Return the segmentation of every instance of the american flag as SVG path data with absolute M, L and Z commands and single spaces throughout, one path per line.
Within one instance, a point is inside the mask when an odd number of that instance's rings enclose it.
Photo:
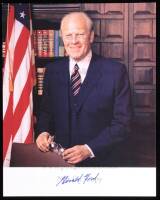
M 33 143 L 33 101 L 32 92 L 34 81 L 34 64 L 32 42 L 31 18 L 30 11 L 30 5 L 25 3 L 16 3 L 14 4 L 8 4 L 7 26 L 6 41 L 6 52 L 4 64 L 3 75 L 3 166 L 9 166 L 10 164 L 11 147 L 13 142 L 26 143 Z

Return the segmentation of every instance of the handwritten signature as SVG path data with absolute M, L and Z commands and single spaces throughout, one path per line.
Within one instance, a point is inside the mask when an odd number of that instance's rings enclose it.
M 81 184 L 79 183 L 85 184 L 87 182 L 92 182 L 96 183 L 99 178 L 99 173 L 97 173 L 97 174 L 93 176 L 91 173 L 86 173 L 88 174 L 82 174 L 79 176 L 75 176 L 71 177 L 67 176 L 60 177 L 59 176 L 58 181 L 56 185 L 57 186 L 62 185 L 68 183 L 77 183 Z

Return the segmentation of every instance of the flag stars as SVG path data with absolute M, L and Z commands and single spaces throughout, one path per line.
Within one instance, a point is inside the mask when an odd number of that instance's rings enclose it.
M 24 12 L 24 11 L 20 13 L 20 17 L 23 18 L 24 18 L 26 14 Z

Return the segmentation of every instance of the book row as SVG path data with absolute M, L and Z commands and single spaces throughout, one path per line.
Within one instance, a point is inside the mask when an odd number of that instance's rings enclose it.
M 45 73 L 45 69 L 47 68 L 44 67 L 37 67 L 36 70 L 36 78 L 37 82 L 36 86 L 37 90 L 37 95 L 43 95 L 43 82 Z
M 64 46 L 62 40 L 60 36 L 60 31 L 58 30 L 34 30 L 33 33 L 33 38 L 34 40 L 33 45 L 34 43 L 35 56 L 42 57 L 56 57 L 63 56 L 65 55 L 65 51 Z
M 34 30 L 33 33 L 33 39 L 34 55 L 38 57 L 53 57 L 66 56 L 66 54 L 62 40 L 60 36 L 60 31 L 58 30 Z M 2 57 L 5 57 L 6 49 L 6 45 L 5 41 L 3 42 L 2 43 Z

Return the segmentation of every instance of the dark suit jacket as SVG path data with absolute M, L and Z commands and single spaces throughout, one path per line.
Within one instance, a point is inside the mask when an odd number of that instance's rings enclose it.
M 87 159 L 77 166 L 110 166 L 116 164 L 115 154 L 119 160 L 121 159 L 117 153 L 122 146 L 120 144 L 127 137 L 129 123 L 131 119 L 131 104 L 129 80 L 125 66 L 115 61 L 99 56 L 93 54 L 86 77 L 81 87 L 79 95 L 76 101 L 74 103 L 70 93 L 69 61 L 68 57 L 61 58 L 48 65 L 44 81 L 44 94 L 41 106 L 40 113 L 38 120 L 38 132 L 47 131 L 51 132 L 56 135 L 56 141 L 66 148 L 78 144 L 88 144 L 94 153 L 96 157 L 92 159 Z M 116 153 L 113 152 L 117 149 Z

